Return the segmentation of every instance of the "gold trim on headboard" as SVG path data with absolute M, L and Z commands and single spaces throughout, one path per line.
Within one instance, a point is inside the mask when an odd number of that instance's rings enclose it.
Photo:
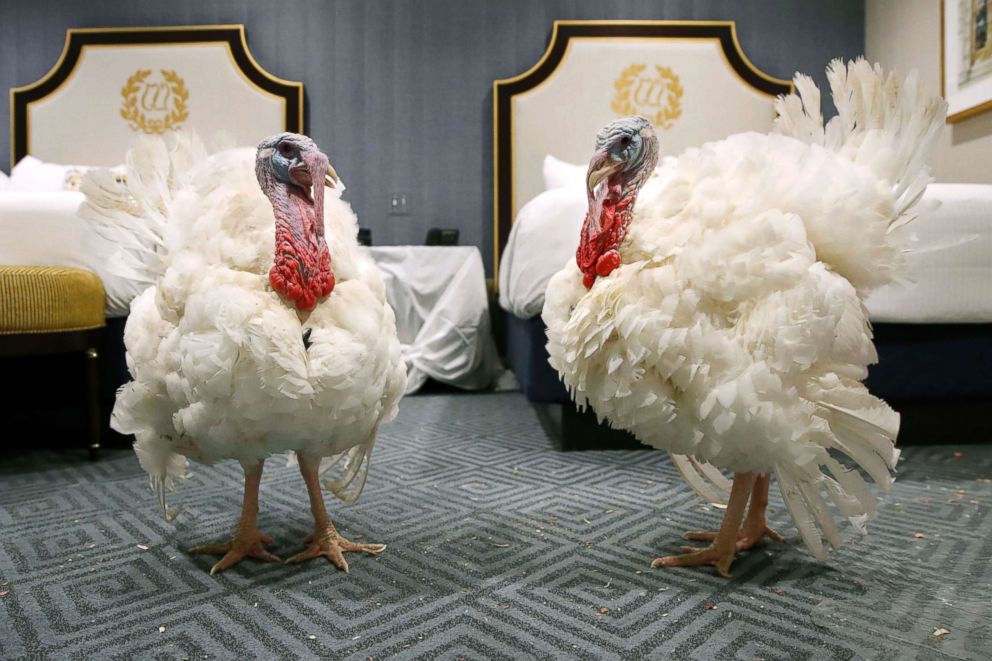
M 494 280 L 498 283 L 499 259 L 513 221 L 512 214 L 515 204 L 513 185 L 515 170 L 512 151 L 514 133 L 512 99 L 515 95 L 530 92 L 547 83 L 565 60 L 574 40 L 599 39 L 622 40 L 669 40 L 716 41 L 728 67 L 740 81 L 761 93 L 772 97 L 793 92 L 792 82 L 769 75 L 759 69 L 748 59 L 740 45 L 734 21 L 634 21 L 618 20 L 598 21 L 576 20 L 556 20 L 553 25 L 548 46 L 539 60 L 524 73 L 493 81 L 493 264 Z
M 141 27 L 131 28 L 74 28 L 67 30 L 63 48 L 54 66 L 38 81 L 10 89 L 10 167 L 30 151 L 30 128 L 28 106 L 56 92 L 70 80 L 75 73 L 84 48 L 114 47 L 119 48 L 150 46 L 183 46 L 199 43 L 224 43 L 235 70 L 252 88 L 270 97 L 282 99 L 284 103 L 284 130 L 296 132 L 304 132 L 304 88 L 302 83 L 281 78 L 270 73 L 261 67 L 248 48 L 244 26 L 239 24 Z

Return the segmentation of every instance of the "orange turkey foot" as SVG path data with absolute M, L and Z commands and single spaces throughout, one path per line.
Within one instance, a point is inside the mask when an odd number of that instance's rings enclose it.
M 727 578 L 731 577 L 730 568 L 735 558 L 736 553 L 733 547 L 723 548 L 715 545 L 701 549 L 691 547 L 682 547 L 683 555 L 661 557 L 654 560 L 651 564 L 652 568 L 663 567 L 682 567 L 711 565 L 715 567 L 721 576 Z
M 752 548 L 766 537 L 776 542 L 784 542 L 783 536 L 774 530 L 768 527 L 764 520 L 753 524 L 747 520 L 740 530 L 740 537 L 737 546 L 738 551 Z
M 736 546 L 738 552 L 750 549 L 767 537 L 777 542 L 783 542 L 785 538 L 762 522 L 758 524 L 745 523 L 739 531 Z M 713 532 L 691 531 L 683 534 L 683 539 L 694 541 L 714 541 L 719 533 Z
M 763 508 L 760 502 L 745 524 L 744 519 L 744 511 L 758 478 L 754 473 L 735 473 L 726 509 L 719 533 L 707 533 L 695 532 L 686 534 L 687 539 L 713 540 L 711 546 L 705 548 L 683 547 L 683 555 L 656 558 L 652 563 L 652 567 L 694 566 L 713 565 L 723 577 L 730 578 L 730 567 L 744 538 L 742 534 L 752 524 L 761 522 L 762 532 L 759 538 L 764 535 L 764 525 Z
M 363 544 L 352 542 L 342 537 L 328 520 L 325 524 L 318 524 L 314 531 L 305 538 L 304 542 L 309 545 L 307 549 L 289 558 L 286 563 L 298 563 L 321 556 L 325 557 L 339 569 L 348 572 L 350 567 L 344 556 L 345 552 L 363 552 L 373 555 L 378 555 L 386 548 L 386 544 Z
M 232 540 L 221 544 L 199 546 L 188 550 L 193 554 L 223 554 L 222 559 L 212 567 L 210 574 L 213 575 L 231 567 L 247 557 L 268 562 L 281 560 L 276 556 L 264 549 L 264 545 L 273 543 L 273 538 L 256 532 L 244 532 L 239 528 Z

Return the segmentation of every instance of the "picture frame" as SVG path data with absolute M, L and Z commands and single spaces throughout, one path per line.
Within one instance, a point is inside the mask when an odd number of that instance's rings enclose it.
M 992 109 L 992 0 L 941 0 L 941 70 L 943 95 L 949 104 L 947 121 L 953 123 Z

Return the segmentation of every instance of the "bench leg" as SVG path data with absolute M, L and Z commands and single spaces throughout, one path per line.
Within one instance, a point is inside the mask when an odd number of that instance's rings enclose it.
M 99 460 L 102 421 L 100 411 L 99 372 L 99 355 L 97 349 L 91 348 L 86 351 L 86 390 L 89 437 L 88 453 L 91 461 Z

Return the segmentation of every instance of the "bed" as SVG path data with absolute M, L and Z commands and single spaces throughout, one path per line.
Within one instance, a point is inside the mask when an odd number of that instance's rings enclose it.
M 733 22 L 585 22 L 557 21 L 544 57 L 529 71 L 514 78 L 494 82 L 495 207 L 495 246 L 500 307 L 505 311 L 505 356 L 528 398 L 537 405 L 565 449 L 633 444 L 631 439 L 597 424 L 591 414 L 579 415 L 546 359 L 544 328 L 539 316 L 548 279 L 574 254 L 585 209 L 584 176 L 596 129 L 619 116 L 639 112 L 659 126 L 666 155 L 744 130 L 767 131 L 772 125 L 774 96 L 791 91 L 791 85 L 755 70 L 740 49 Z M 902 441 L 987 440 L 992 433 L 992 424 L 982 412 L 992 397 L 992 185 L 935 184 L 926 195 L 941 204 L 936 211 L 918 220 L 917 232 L 924 244 L 950 247 L 910 255 L 911 283 L 878 291 L 868 300 L 881 362 L 870 370 L 869 387 L 891 402 L 904 414 Z
M 117 387 L 126 380 L 122 334 L 131 301 L 144 286 L 119 276 L 108 266 L 117 247 L 91 230 L 75 213 L 84 197 L 76 190 L 85 171 L 93 167 L 121 168 L 128 148 L 136 136 L 191 130 L 218 146 L 255 145 L 274 132 L 303 132 L 303 83 L 283 80 L 263 70 L 249 52 L 243 25 L 170 28 L 68 30 L 63 55 L 43 79 L 11 91 L 11 174 L 0 177 L 0 264 L 75 267 L 98 275 L 106 293 L 107 328 L 101 353 L 103 399 L 109 404 Z M 491 339 L 481 255 L 464 247 L 436 248 L 427 270 L 436 275 L 442 267 L 451 269 L 450 277 L 438 282 L 397 271 L 411 268 L 416 259 L 397 260 L 396 255 L 429 252 L 430 248 L 371 248 L 370 255 L 381 267 L 391 305 L 405 312 L 399 326 L 413 390 L 430 378 L 462 389 L 486 389 L 502 371 Z
M 67 32 L 63 51 L 55 65 L 42 79 L 11 91 L 11 173 L 0 177 L 0 264 L 74 267 L 98 274 L 106 293 L 106 326 L 100 350 L 101 398 L 108 408 L 117 387 L 126 380 L 122 333 L 131 300 L 141 288 L 107 269 L 108 257 L 117 248 L 95 234 L 75 215 L 83 196 L 75 190 L 88 167 L 120 167 L 130 142 L 141 135 L 189 129 L 225 144 L 254 144 L 275 132 L 303 130 L 303 83 L 282 80 L 261 68 L 249 52 L 243 25 L 220 25 L 139 29 L 74 29 Z M 59 429 L 60 420 L 77 418 L 59 415 L 63 403 L 79 400 L 71 360 L 55 357 L 47 359 L 4 359 L 5 373 L 16 374 L 25 391 L 46 392 L 49 409 L 27 402 L 5 402 L 7 419 L 25 418 L 24 426 L 34 433 L 49 427 L 52 435 L 75 433 L 74 428 Z M 38 426 L 39 415 L 49 423 Z
M 133 284 L 114 275 L 106 266 L 106 257 L 116 248 L 87 230 L 74 214 L 83 197 L 76 190 L 83 172 L 92 167 L 121 167 L 128 147 L 137 136 L 187 129 L 228 144 L 253 145 L 274 132 L 303 130 L 303 84 L 280 79 L 263 70 L 249 53 L 243 25 L 137 29 L 70 29 L 60 59 L 42 79 L 11 91 L 11 172 L 0 193 L 0 263 L 72 266 L 91 270 L 101 277 L 107 291 L 107 317 L 126 317 L 130 300 L 137 293 Z

